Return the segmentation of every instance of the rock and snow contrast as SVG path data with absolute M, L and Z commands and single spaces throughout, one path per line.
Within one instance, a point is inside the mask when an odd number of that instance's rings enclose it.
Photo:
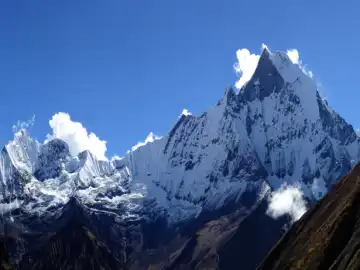
M 318 93 L 316 83 L 283 52 L 270 52 L 265 46 L 250 80 L 244 84 L 237 93 L 230 87 L 216 105 L 197 117 L 186 110 L 181 114 L 176 123 L 166 136 L 158 137 L 150 134 L 145 142 L 134 147 L 121 158 L 117 157 L 110 160 L 98 160 L 94 154 L 86 150 L 74 156 L 65 142 L 56 138 L 49 138 L 45 144 L 41 144 L 30 137 L 25 130 L 17 132 L 13 141 L 6 145 L 1 153 L 0 166 L 0 209 L 4 217 L 30 230 L 39 232 L 62 216 L 62 210 L 73 198 L 91 215 L 110 215 L 113 222 L 127 223 L 146 222 L 162 219 L 169 228 L 197 219 L 204 213 L 220 211 L 231 206 L 236 206 L 249 213 L 271 197 L 271 192 L 288 186 L 295 187 L 302 192 L 308 205 L 323 197 L 336 181 L 350 170 L 354 163 L 359 160 L 359 137 L 351 126 L 327 105 Z

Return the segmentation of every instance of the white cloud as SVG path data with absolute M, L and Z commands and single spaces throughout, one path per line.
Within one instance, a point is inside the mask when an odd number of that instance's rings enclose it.
M 237 74 L 241 75 L 240 76 L 239 80 L 235 83 L 236 88 L 240 89 L 240 88 L 250 80 L 257 66 L 260 56 L 261 55 L 251 54 L 249 50 L 245 48 L 241 49 L 239 49 L 236 53 L 237 58 L 238 62 L 234 65 L 234 68 Z M 262 44 L 262 48 L 266 48 L 266 45 Z
M 303 194 L 299 187 L 284 185 L 272 193 L 269 199 L 269 205 L 267 210 L 267 214 L 273 218 L 277 218 L 286 214 L 291 215 L 293 223 L 294 222 L 302 217 L 301 216 L 307 211 L 306 203 L 303 198 Z
M 289 49 L 291 50 L 287 50 L 287 54 L 290 59 L 294 64 L 298 64 L 299 62 L 299 53 L 297 49 Z
M 89 133 L 86 129 L 80 122 L 76 122 L 72 121 L 69 114 L 64 112 L 60 112 L 52 116 L 52 119 L 48 122 L 52 130 L 52 135 L 48 134 L 45 142 L 49 141 L 55 138 L 61 139 L 66 142 L 69 146 L 70 154 L 75 155 L 85 150 L 88 150 L 95 155 L 98 159 L 103 160 L 107 160 L 105 153 L 107 149 L 106 145 L 106 141 L 99 139 L 93 132 Z
M 235 63 L 234 68 L 236 72 L 240 77 L 238 81 L 236 81 L 235 86 L 239 89 L 248 82 L 251 78 L 256 69 L 260 56 L 261 55 L 253 54 L 247 49 L 243 48 L 236 51 L 237 63 Z M 290 49 L 286 51 L 288 56 L 293 63 L 298 65 L 303 71 L 306 74 L 311 78 L 313 78 L 313 72 L 305 65 L 301 62 L 299 51 L 296 49 Z M 261 45 L 262 50 L 264 49 L 268 49 L 268 47 L 265 43 Z
M 192 115 L 192 113 L 186 109 L 183 109 L 182 113 L 180 114 L 178 118 L 179 118 L 183 115 L 188 116 L 188 115 Z
M 293 63 L 298 65 L 303 71 L 306 74 L 311 78 L 313 78 L 313 72 L 309 69 L 308 69 L 306 65 L 304 65 L 300 59 L 299 51 L 296 49 L 290 49 L 286 51 L 286 52 L 288 56 Z
M 117 155 L 115 155 L 111 158 L 112 162 L 114 160 L 121 160 L 125 157 L 121 157 Z
M 14 133 L 19 131 L 20 130 L 24 129 L 28 129 L 34 125 L 35 123 L 35 115 L 32 115 L 34 116 L 30 119 L 26 121 L 20 121 L 18 120 L 16 124 L 12 126 L 12 130 Z
M 155 142 L 153 141 L 163 138 L 160 136 L 155 135 L 153 132 L 150 132 L 148 136 L 146 138 L 144 142 L 139 142 L 131 148 L 131 151 L 134 151 L 140 147 L 145 145 L 150 142 Z M 130 152 L 129 150 L 128 153 Z

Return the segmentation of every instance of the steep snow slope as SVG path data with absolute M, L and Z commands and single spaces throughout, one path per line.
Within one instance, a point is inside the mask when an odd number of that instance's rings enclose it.
M 14 141 L 10 142 L 1 153 L 0 167 L 1 177 L 1 208 L 5 214 L 11 209 L 21 209 L 25 214 L 36 213 L 40 216 L 57 215 L 58 211 L 72 197 L 76 197 L 93 211 L 108 211 L 130 220 L 163 216 L 171 223 L 197 216 L 204 210 L 214 210 L 238 202 L 249 208 L 262 199 L 270 190 L 279 188 L 284 183 L 300 186 L 310 201 L 320 199 L 338 178 L 346 173 L 359 158 L 359 140 L 352 127 L 348 124 L 322 100 L 313 81 L 297 65 L 293 64 L 285 53 L 279 52 L 272 53 L 264 49 L 253 77 L 236 95 L 234 89 L 226 89 L 224 95 L 217 104 L 199 116 L 183 114 L 167 135 L 134 148 L 122 158 L 115 158 L 110 161 L 100 161 L 87 150 L 75 157 L 71 156 L 67 144 L 57 139 L 42 145 L 30 138 L 25 131 L 16 132 Z M 13 216 L 20 219 L 21 215 Z

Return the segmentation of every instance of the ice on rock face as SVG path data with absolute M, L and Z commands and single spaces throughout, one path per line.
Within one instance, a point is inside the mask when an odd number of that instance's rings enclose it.
M 231 88 L 227 89 L 217 104 L 198 116 L 183 112 L 167 136 L 160 137 L 149 136 L 144 143 L 139 143 L 122 157 L 115 157 L 108 161 L 100 161 L 87 150 L 74 157 L 70 156 L 68 147 L 63 141 L 53 140 L 42 146 L 23 132 L 17 133 L 13 141 L 6 146 L 0 156 L 0 179 L 1 203 L 13 203 L 6 209 L 21 207 L 27 211 L 48 215 L 68 202 L 71 197 L 76 197 L 92 211 L 103 211 L 115 213 L 123 219 L 163 216 L 171 223 L 197 216 L 201 211 L 218 209 L 228 204 L 238 203 L 249 208 L 269 192 L 285 184 L 299 186 L 311 202 L 321 198 L 341 176 L 345 174 L 359 158 L 359 138 L 349 124 L 330 108 L 317 92 L 316 84 L 282 52 L 272 53 L 266 48 L 260 57 L 257 67 L 250 81 L 237 93 Z M 21 200 L 26 194 L 28 201 L 21 204 L 14 204 L 13 194 Z

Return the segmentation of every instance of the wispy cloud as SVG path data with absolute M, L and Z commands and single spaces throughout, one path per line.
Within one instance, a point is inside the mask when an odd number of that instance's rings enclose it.
M 14 133 L 20 130 L 25 129 L 25 130 L 31 128 L 35 123 L 35 115 L 32 115 L 34 116 L 30 119 L 26 121 L 22 121 L 18 120 L 17 123 L 12 126 L 12 130 Z

